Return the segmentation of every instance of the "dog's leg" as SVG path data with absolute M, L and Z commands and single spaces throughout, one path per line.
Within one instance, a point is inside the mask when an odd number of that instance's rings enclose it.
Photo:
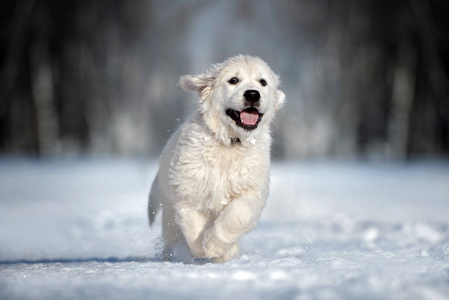
M 255 192 L 239 198 L 235 199 L 229 204 L 224 209 L 216 220 L 211 228 L 204 233 L 203 245 L 205 254 L 209 258 L 221 257 L 230 259 L 233 251 L 237 253 L 239 248 L 233 248 L 243 234 L 250 231 L 255 227 L 263 207 L 264 203 Z
M 190 249 L 191 253 L 195 256 L 199 258 L 205 258 L 206 256 L 204 252 L 203 245 L 203 235 L 205 230 L 210 227 L 210 217 L 198 211 L 189 209 L 187 210 L 183 210 L 182 214 L 178 214 L 177 218 L 177 222 L 183 233 L 185 239 Z

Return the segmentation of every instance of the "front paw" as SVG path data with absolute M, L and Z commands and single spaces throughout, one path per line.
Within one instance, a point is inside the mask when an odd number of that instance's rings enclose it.
M 203 245 L 204 252 L 208 258 L 213 258 L 222 256 L 227 252 L 229 251 L 233 244 L 229 244 L 224 242 L 218 238 L 211 229 L 204 234 Z

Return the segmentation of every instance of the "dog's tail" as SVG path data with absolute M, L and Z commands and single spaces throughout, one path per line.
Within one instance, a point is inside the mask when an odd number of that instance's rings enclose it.
M 148 211 L 149 223 L 150 227 L 153 223 L 157 214 L 161 207 L 162 206 L 161 199 L 160 195 L 159 194 L 158 177 L 157 175 L 153 182 L 149 196 Z

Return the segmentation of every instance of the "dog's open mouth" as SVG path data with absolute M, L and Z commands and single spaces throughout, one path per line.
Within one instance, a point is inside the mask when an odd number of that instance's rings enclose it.
M 252 107 L 250 107 L 241 111 L 237 111 L 232 109 L 227 109 L 226 112 L 227 115 L 236 122 L 236 125 L 245 129 L 250 130 L 256 129 L 263 116 L 263 114 L 259 112 L 256 108 Z

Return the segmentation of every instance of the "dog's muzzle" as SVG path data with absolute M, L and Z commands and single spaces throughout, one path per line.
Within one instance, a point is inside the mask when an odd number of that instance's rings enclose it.
M 260 93 L 256 90 L 246 90 L 243 96 L 244 96 L 245 100 L 249 102 L 253 105 L 260 100 Z
M 253 107 L 249 107 L 241 111 L 234 110 L 230 108 L 226 110 L 226 113 L 231 119 L 235 121 L 236 125 L 243 128 L 247 130 L 253 130 L 257 128 L 263 116 L 263 114 L 259 112 L 257 108 Z

